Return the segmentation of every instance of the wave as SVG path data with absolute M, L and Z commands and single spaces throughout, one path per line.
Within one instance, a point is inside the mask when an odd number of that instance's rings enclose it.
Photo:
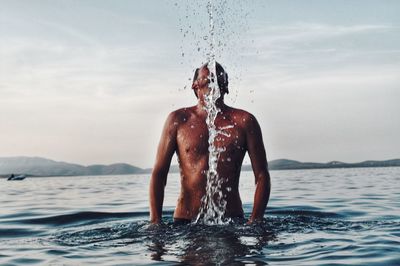
M 0 238 L 14 238 L 32 236 L 37 236 L 43 233 L 45 231 L 39 230 L 33 230 L 21 228 L 8 228 L 6 229 L 0 229 Z
M 149 212 L 97 212 L 83 211 L 85 212 L 80 212 L 44 217 L 28 219 L 23 219 L 12 221 L 16 223 L 29 224 L 57 225 L 66 225 L 70 224 L 83 223 L 91 221 L 102 221 L 112 219 L 116 219 L 137 217 L 148 216 Z
M 25 224 L 61 226 L 67 225 L 100 223 L 108 220 L 112 220 L 134 218 L 140 218 L 143 220 L 147 220 L 149 216 L 149 211 L 121 212 L 108 212 L 86 211 L 78 212 L 49 216 L 41 216 L 37 217 L 39 214 L 37 213 L 26 215 L 3 216 L 2 222 L 5 222 L 9 224 Z M 346 217 L 355 216 L 362 212 L 350 211 L 341 213 L 329 212 L 325 212 L 315 207 L 301 206 L 289 206 L 284 208 L 278 207 L 268 208 L 265 216 L 267 220 L 272 218 L 270 216 L 283 217 L 294 217 L 306 219 L 317 218 L 323 218 L 342 219 Z M 173 209 L 169 209 L 163 212 L 165 220 L 172 219 L 173 213 Z M 245 216 L 249 217 L 251 213 L 251 208 L 245 205 Z M 36 216 L 36 217 L 27 219 L 26 216 Z M 20 219 L 6 219 L 8 218 L 22 218 Z
M 243 221 L 237 221 L 227 225 L 221 226 L 209 226 L 198 224 L 194 224 L 178 225 L 173 223 L 172 213 L 164 218 L 164 224 L 158 225 L 151 225 L 147 220 L 140 220 L 132 222 L 113 222 L 109 224 L 103 224 L 96 227 L 90 226 L 71 227 L 61 231 L 54 235 L 54 239 L 58 244 L 71 246 L 80 245 L 85 245 L 102 242 L 102 245 L 126 245 L 135 242 L 149 241 L 150 239 L 162 237 L 164 242 L 167 238 L 173 242 L 183 238 L 193 238 L 200 237 L 205 235 L 224 238 L 228 237 L 233 235 L 237 237 L 263 237 L 269 239 L 268 241 L 274 240 L 277 236 L 282 234 L 322 232 L 341 233 L 355 231 L 367 231 L 385 228 L 392 228 L 397 233 L 400 225 L 400 221 L 350 221 L 339 219 L 334 215 L 328 216 L 305 211 L 299 211 L 297 212 L 287 212 L 287 214 L 281 214 L 286 212 L 279 212 L 279 216 L 270 216 L 262 222 L 257 224 L 248 225 Z
M 292 216 L 305 216 L 309 217 L 328 218 L 342 218 L 345 216 L 340 214 L 332 212 L 313 211 L 309 210 L 289 209 L 284 208 L 286 209 L 273 209 L 269 211 L 268 210 L 267 216 L 270 215 Z

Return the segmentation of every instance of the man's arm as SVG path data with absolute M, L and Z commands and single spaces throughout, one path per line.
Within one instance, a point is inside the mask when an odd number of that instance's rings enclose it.
M 172 157 L 177 148 L 176 142 L 177 126 L 176 115 L 173 111 L 168 117 L 165 123 L 160 142 L 158 148 L 157 152 L 156 161 L 152 173 L 150 183 L 150 219 L 151 223 L 160 223 L 162 218 L 162 209 L 164 197 L 164 191 L 166 183 Z
M 256 189 L 254 197 L 254 204 L 252 213 L 248 222 L 251 223 L 257 220 L 261 220 L 263 218 L 266 207 L 268 203 L 270 194 L 271 186 L 270 176 L 268 170 L 267 160 L 261 130 L 259 125 L 257 121 L 253 115 L 251 115 L 247 120 L 246 126 L 247 146 L 249 156 L 252 164 L 253 172 L 255 177 Z

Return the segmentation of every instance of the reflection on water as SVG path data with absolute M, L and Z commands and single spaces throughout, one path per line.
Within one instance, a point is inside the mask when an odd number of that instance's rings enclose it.
M 256 230 L 249 226 L 232 224 L 224 226 L 184 225 L 178 226 L 174 228 L 167 226 L 167 230 L 163 229 L 152 236 L 151 242 L 148 247 L 153 252 L 151 256 L 153 260 L 162 261 L 166 257 L 170 256 L 174 257 L 181 262 L 191 264 L 201 264 L 206 265 L 222 263 L 229 263 L 231 266 L 234 262 L 239 263 L 244 260 L 256 262 L 257 260 L 264 261 L 258 258 L 262 253 L 262 248 L 267 244 L 269 240 L 273 240 L 273 234 L 266 230 L 262 230 L 261 227 Z M 169 234 L 169 237 L 164 237 Z
M 110 248 L 127 247 L 135 249 L 139 246 L 144 247 L 143 253 L 147 253 L 148 259 L 162 262 L 166 261 L 194 265 L 208 265 L 213 264 L 242 265 L 250 263 L 254 265 L 265 265 L 269 260 L 276 261 L 275 254 L 290 255 L 282 261 L 313 258 L 323 252 L 325 246 L 334 246 L 324 250 L 330 253 L 341 252 L 343 248 L 357 251 L 356 241 L 347 235 L 358 234 L 365 237 L 372 232 L 382 230 L 393 230 L 398 233 L 400 221 L 345 221 L 339 214 L 304 210 L 272 210 L 269 218 L 258 224 L 248 225 L 243 222 L 233 222 L 228 225 L 212 226 L 197 224 L 177 225 L 172 222 L 172 213 L 168 213 L 168 221 L 161 225 L 153 225 L 145 221 L 122 223 L 109 222 L 97 227 L 90 226 L 66 228 L 47 239 L 50 243 L 55 243 L 60 246 L 95 248 Z M 301 236 L 298 242 L 285 243 L 287 236 Z M 391 245 L 394 241 L 381 240 L 378 244 Z M 293 256 L 299 249 L 306 253 L 299 256 Z
M 79 231 L 75 227 L 63 229 L 46 240 L 61 246 L 77 247 L 100 247 L 104 248 L 141 245 L 146 246 L 151 259 L 155 261 L 171 261 L 182 262 L 192 264 L 199 264 L 200 262 L 205 265 L 221 263 L 238 263 L 244 260 L 251 261 L 262 262 L 262 250 L 269 242 L 275 240 L 275 234 L 268 228 L 272 225 L 266 222 L 255 225 L 246 225 L 245 223 L 233 222 L 229 225 L 213 226 L 209 226 L 196 224 L 178 225 L 174 224 L 172 220 L 160 225 L 152 225 L 147 222 L 141 221 L 130 223 L 110 223 L 94 228 L 90 226 L 79 227 Z
M 32 178 L 18 183 L 0 180 L 0 201 L 2 205 L 0 216 L 0 265 L 22 265 L 26 264 L 49 265 L 142 265 L 151 264 L 212 265 L 216 264 L 231 265 L 326 265 L 330 264 L 355 265 L 400 265 L 400 216 L 398 212 L 400 205 L 400 168 L 383 168 L 379 169 L 339 169 L 284 171 L 272 171 L 273 188 L 270 203 L 263 223 L 250 226 L 241 221 L 222 226 L 190 225 L 177 225 L 172 222 L 173 209 L 179 193 L 179 174 L 169 175 L 166 191 L 164 220 L 166 224 L 152 227 L 148 222 L 147 192 L 149 176 L 135 176 Z M 254 189 L 253 175 L 249 172 L 243 172 L 239 186 L 247 217 L 251 212 Z

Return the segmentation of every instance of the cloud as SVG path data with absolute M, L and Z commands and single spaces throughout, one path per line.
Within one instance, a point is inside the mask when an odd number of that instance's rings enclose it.
M 273 44 L 285 42 L 302 42 L 325 38 L 342 37 L 347 35 L 385 32 L 393 30 L 397 30 L 400 28 L 389 25 L 377 24 L 343 25 L 335 25 L 311 23 L 306 23 L 300 22 L 289 25 L 261 25 L 252 29 L 251 33 L 255 36 L 262 36 L 264 43 Z

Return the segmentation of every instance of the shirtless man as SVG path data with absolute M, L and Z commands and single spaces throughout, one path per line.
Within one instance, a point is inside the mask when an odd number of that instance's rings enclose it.
M 152 223 L 160 223 L 162 219 L 162 210 L 165 187 L 172 157 L 176 151 L 180 165 L 181 185 L 181 191 L 174 214 L 174 221 L 193 221 L 197 216 L 201 206 L 201 200 L 206 191 L 208 163 L 208 129 L 206 124 L 205 97 L 209 91 L 209 71 L 206 64 L 196 70 L 192 86 L 198 101 L 197 105 L 191 107 L 179 109 L 169 114 L 164 127 L 159 145 L 150 183 L 150 218 Z M 222 66 L 217 63 L 216 69 L 221 96 L 215 103 L 221 111 L 214 122 L 218 130 L 231 125 L 235 126 L 224 130 L 230 137 L 218 135 L 214 143 L 218 147 L 225 147 L 225 151 L 220 153 L 217 168 L 218 175 L 225 180 L 222 184 L 222 190 L 226 197 L 226 208 L 225 217 L 244 217 L 238 186 L 241 167 L 246 151 L 248 152 L 251 162 L 255 178 L 256 188 L 252 213 L 248 221 L 250 223 L 262 219 L 269 199 L 270 191 L 270 178 L 267 166 L 267 160 L 260 127 L 254 116 L 246 111 L 230 107 L 224 104 L 224 94 L 228 92 L 228 78 Z

